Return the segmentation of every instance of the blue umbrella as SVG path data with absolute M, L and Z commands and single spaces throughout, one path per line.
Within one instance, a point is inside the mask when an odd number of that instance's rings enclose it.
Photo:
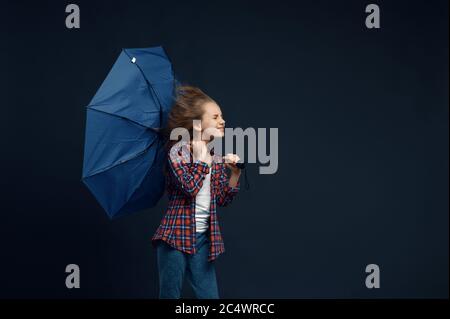
M 166 125 L 168 113 L 173 103 L 175 82 L 172 66 L 162 47 L 150 47 L 152 48 L 123 49 L 108 75 L 87 107 L 87 116 L 82 180 L 104 209 L 110 218 L 142 210 L 154 206 L 164 193 L 164 176 L 163 172 L 164 156 L 164 140 L 159 131 Z

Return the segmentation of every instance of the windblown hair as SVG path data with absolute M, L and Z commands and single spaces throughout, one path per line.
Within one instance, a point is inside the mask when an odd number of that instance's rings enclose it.
M 202 116 L 204 112 L 203 105 L 208 102 L 213 102 L 215 101 L 200 89 L 196 87 L 188 85 L 181 85 L 176 87 L 175 92 L 175 101 L 168 116 L 167 126 L 162 130 L 166 141 L 165 148 L 167 154 L 175 143 L 181 140 L 181 136 L 176 140 L 170 140 L 170 134 L 174 128 L 184 128 L 188 130 L 190 135 L 190 140 L 193 140 L 193 120 L 201 120 Z

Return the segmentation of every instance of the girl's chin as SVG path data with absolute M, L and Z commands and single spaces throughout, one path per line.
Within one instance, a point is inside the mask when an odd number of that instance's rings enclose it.
M 217 132 L 213 135 L 212 135 L 213 137 L 208 141 L 210 141 L 214 138 L 223 138 L 224 136 L 224 132 L 220 131 L 218 132 Z
M 215 138 L 219 138 L 224 137 L 224 132 L 218 132 L 213 135 Z

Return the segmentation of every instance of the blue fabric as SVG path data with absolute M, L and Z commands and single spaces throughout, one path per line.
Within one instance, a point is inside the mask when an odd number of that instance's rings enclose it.
M 195 294 L 198 299 L 218 299 L 219 296 L 214 262 L 208 262 L 209 244 L 209 237 L 208 232 L 197 233 L 197 253 L 193 254 L 188 254 L 178 250 L 170 246 L 162 240 L 158 241 L 157 248 L 157 261 L 158 265 L 160 289 L 159 294 L 160 299 L 180 299 L 185 276 L 192 288 Z
M 163 146 L 164 142 L 159 129 L 166 126 L 167 117 L 174 100 L 175 79 L 170 61 L 161 46 L 141 49 L 123 49 L 106 78 L 87 107 L 87 113 L 84 156 L 82 180 L 111 218 L 151 207 L 157 203 L 164 191 L 163 165 L 165 158 Z

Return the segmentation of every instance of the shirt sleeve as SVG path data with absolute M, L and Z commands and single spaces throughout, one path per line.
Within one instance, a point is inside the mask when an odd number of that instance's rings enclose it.
M 237 185 L 234 187 L 229 186 L 229 178 L 226 172 L 225 165 L 220 165 L 222 166 L 221 171 L 219 185 L 217 201 L 217 205 L 222 207 L 226 206 L 231 203 L 235 196 L 236 196 L 240 189 L 240 182 L 238 179 Z
M 173 147 L 169 152 L 168 160 L 171 173 L 180 189 L 188 196 L 195 197 L 202 187 L 203 185 L 203 181 L 209 172 L 210 168 L 207 163 L 198 160 L 191 162 L 190 159 L 190 151 L 186 144 L 180 144 L 181 147 Z

